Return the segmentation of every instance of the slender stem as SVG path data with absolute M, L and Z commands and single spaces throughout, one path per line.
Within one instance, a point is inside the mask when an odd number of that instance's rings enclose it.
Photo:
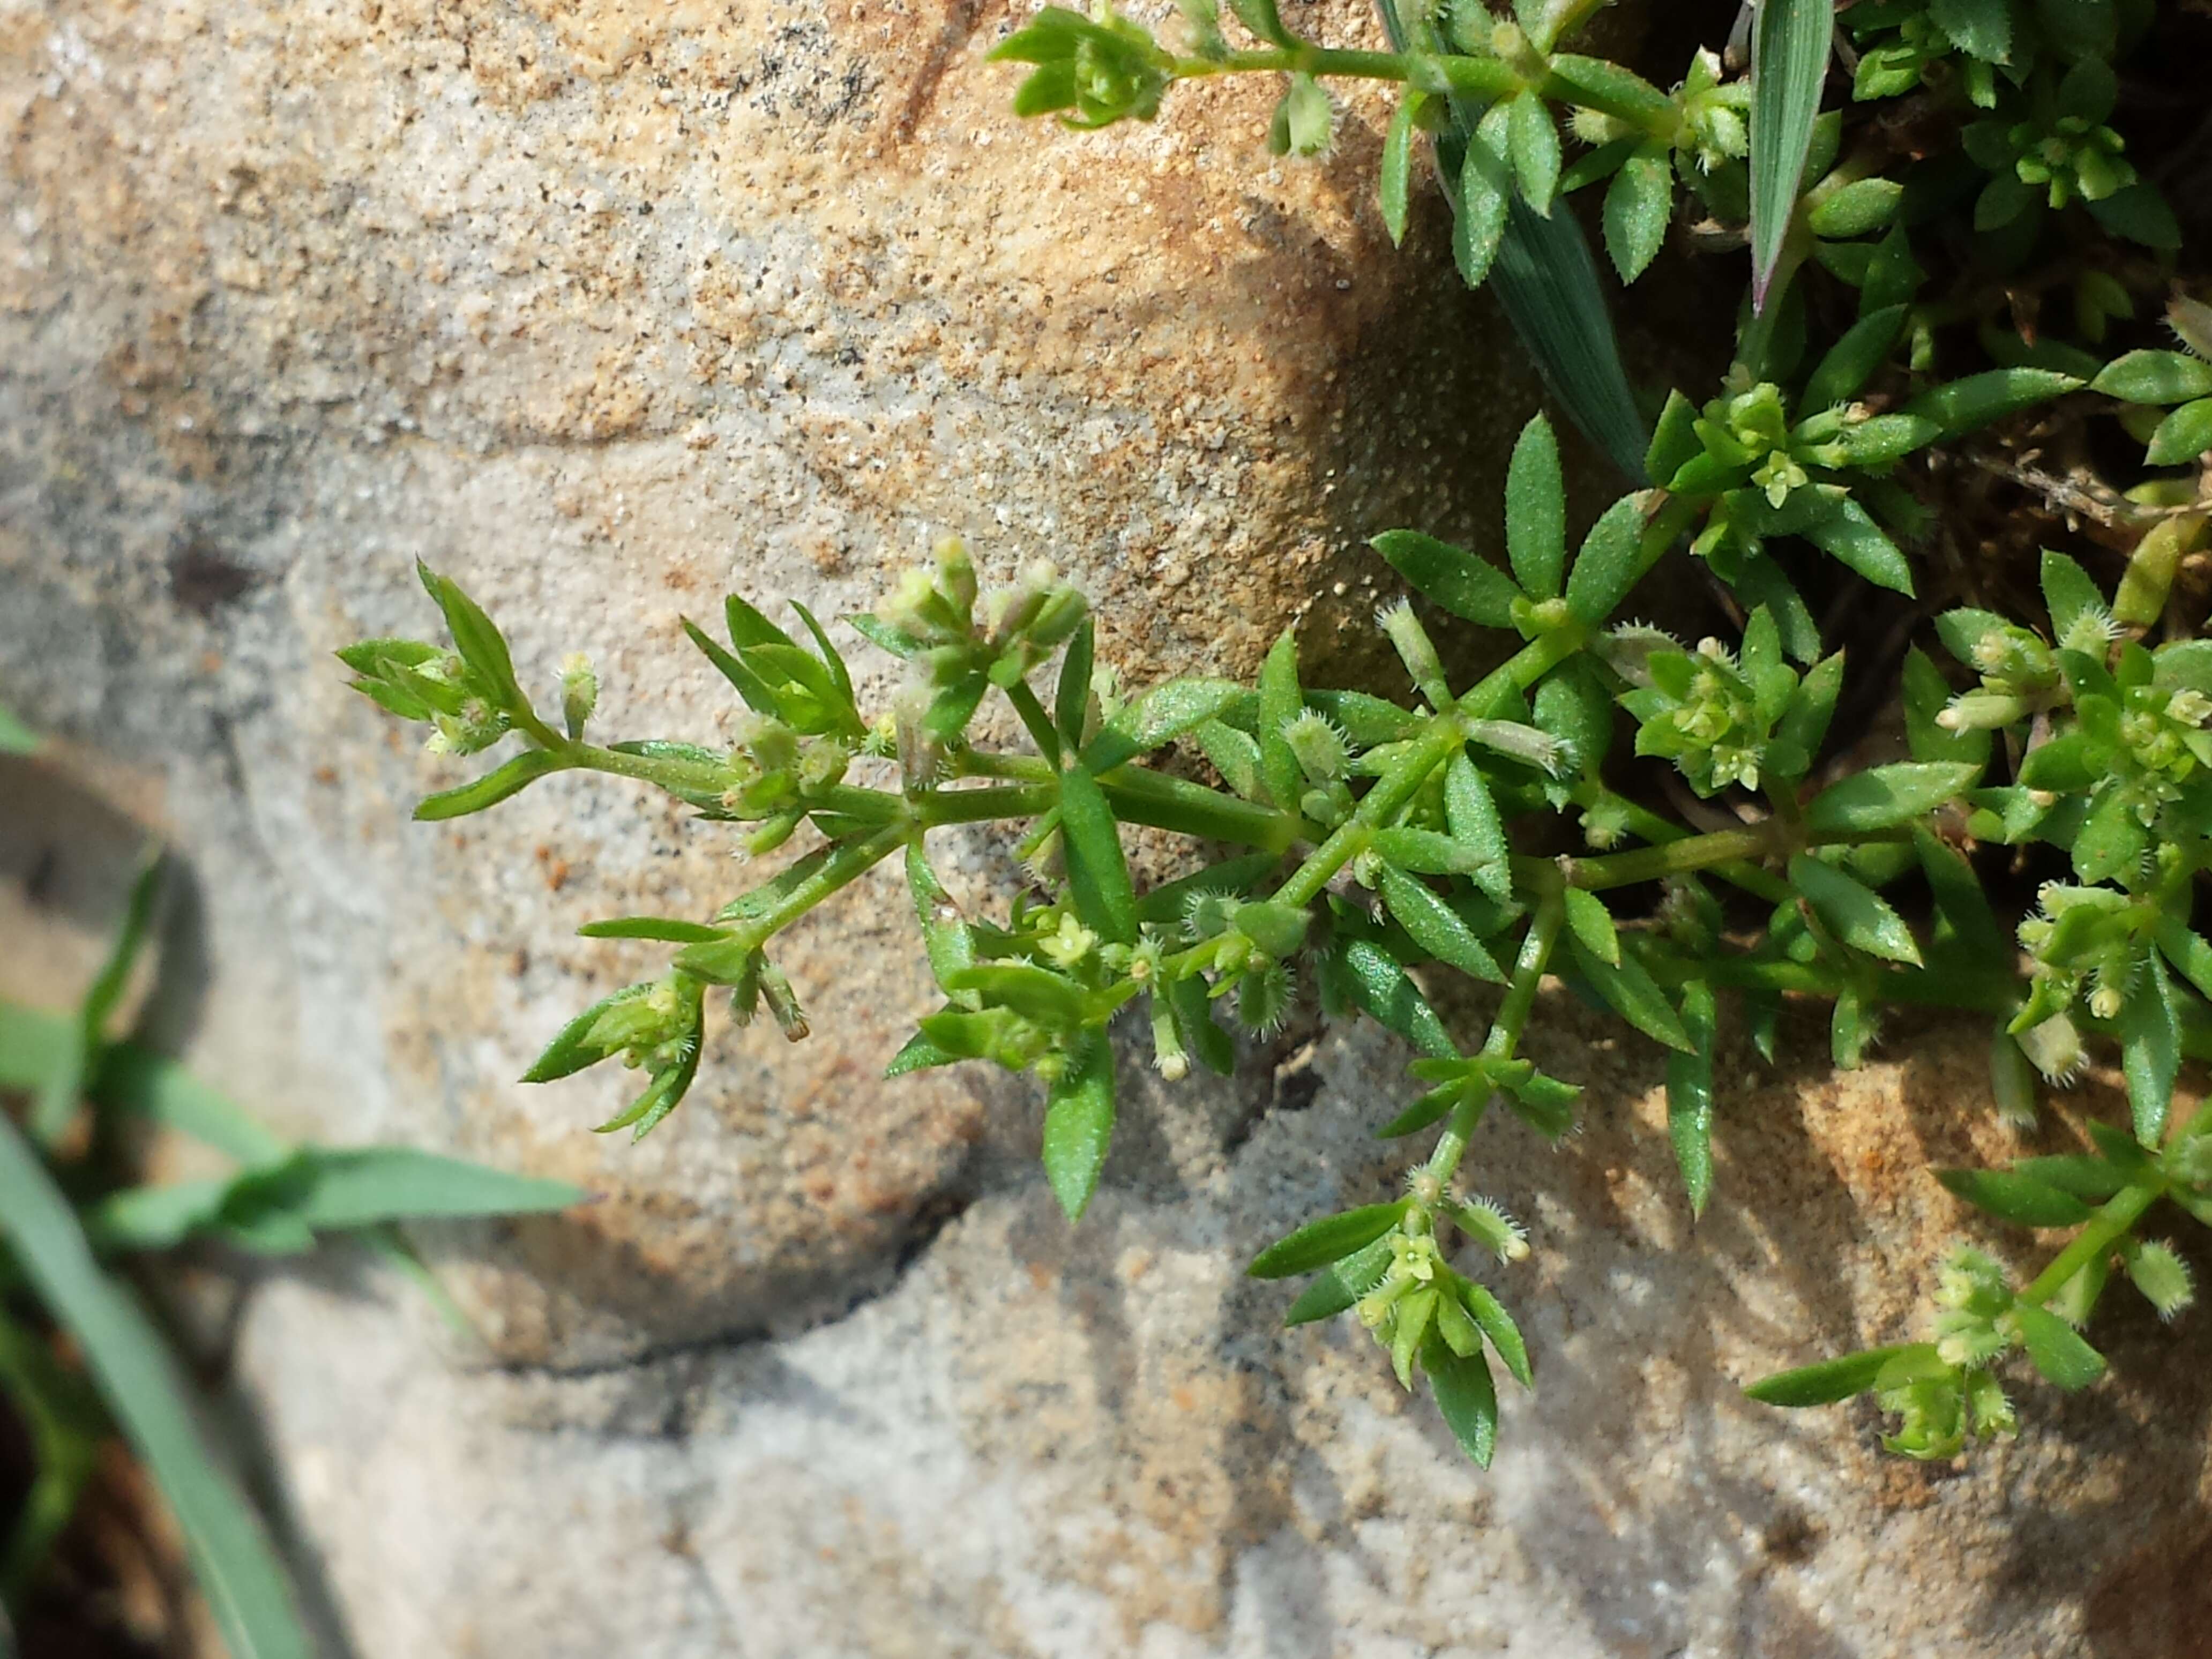
M 1296 814 L 1266 806 L 1191 781 L 1135 766 L 1122 766 L 1103 774 L 1098 781 L 1115 816 L 1122 821 L 1267 851 L 1286 852 L 1309 827 Z
M 1638 100 L 1613 98 L 1601 88 L 1571 84 L 1550 71 L 1540 54 L 1529 52 L 1525 64 L 1494 57 L 1426 52 L 1388 52 L 1325 47 L 1304 42 L 1287 47 L 1233 52 L 1219 58 L 1171 58 L 1168 71 L 1178 79 L 1194 79 L 1239 73 L 1289 73 L 1403 82 L 1427 92 L 1461 94 L 1493 103 L 1531 87 L 1549 101 L 1601 112 L 1671 144 L 1679 135 L 1681 118 L 1673 106 L 1657 112 Z
M 2103 1206 L 2069 1244 L 2019 1296 L 2019 1300 L 2041 1305 L 2057 1293 L 2083 1267 L 2112 1247 L 2166 1191 L 2163 1176 L 2154 1176 L 2151 1179 L 2128 1186 Z
M 1691 836 L 1622 854 L 1560 861 L 1570 884 L 1595 891 L 1706 869 L 1721 864 L 1783 855 L 1806 848 L 1832 844 L 1863 845 L 1909 840 L 1910 827 L 1868 831 L 1791 832 L 1791 826 L 1778 817 L 1755 826 Z
M 548 750 L 567 760 L 571 766 L 646 781 L 674 793 L 720 793 L 730 785 L 729 775 L 723 767 L 670 756 L 648 756 L 623 752 L 593 744 L 556 740 Z
M 1051 785 L 1039 784 L 922 792 L 909 799 L 914 820 L 926 828 L 1000 819 L 1031 817 L 1048 811 L 1058 802 L 1057 790 Z
M 757 949 L 777 933 L 906 844 L 914 832 L 914 825 L 903 821 L 885 825 L 861 840 L 841 843 L 813 873 L 781 896 L 774 906 L 757 915 L 749 917 L 732 933 L 744 948 Z
M 1516 959 L 1507 992 L 1492 1024 L 1482 1053 L 1492 1059 L 1510 1059 L 1531 1013 L 1540 981 L 1561 930 L 1565 912 L 1564 895 L 1555 890 L 1540 901 Z M 1449 1182 L 1462 1159 L 1468 1140 L 1493 1097 L 1487 1094 L 1471 1097 L 1455 1106 L 1428 1161 L 1426 1170 L 1440 1181 Z
M 1498 703 L 1508 691 L 1527 688 L 1587 642 L 1587 629 L 1571 623 L 1539 637 L 1458 698 L 1451 708 L 1438 714 L 1360 801 L 1353 815 L 1308 857 L 1275 896 L 1285 903 L 1310 904 L 1334 874 L 1366 847 L 1373 832 L 1400 811 L 1466 743 L 1462 718 L 1492 718 Z
M 1586 809 L 1601 805 L 1620 813 L 1630 833 L 1655 846 L 1687 840 L 1692 833 L 1629 799 L 1597 785 L 1577 791 L 1577 802 Z M 1778 903 L 1790 896 L 1788 884 L 1774 874 L 1743 860 L 1723 859 L 1708 866 L 1713 874 L 1756 896 Z

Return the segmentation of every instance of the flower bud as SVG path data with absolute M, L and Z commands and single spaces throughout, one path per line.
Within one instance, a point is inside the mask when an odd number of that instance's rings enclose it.
M 2193 1278 L 2187 1265 L 2167 1243 L 2157 1241 L 2144 1241 L 2124 1249 L 2124 1262 L 2130 1281 L 2151 1304 L 2161 1320 L 2169 1321 L 2193 1303 Z
M 580 739 L 586 723 L 594 710 L 599 691 L 599 678 L 587 658 L 579 652 L 564 658 L 561 670 L 562 704 L 565 728 L 571 740 Z
M 1376 623 L 1394 645 L 1417 688 L 1434 709 L 1441 711 L 1452 702 L 1445 675 L 1432 641 L 1417 617 L 1409 601 L 1402 599 L 1376 613 Z
M 1501 1261 L 1512 1262 L 1526 1259 L 1529 1253 L 1526 1230 L 1491 1200 L 1479 1197 L 1462 1200 L 1450 1210 L 1451 1218 L 1471 1240 L 1494 1252 Z

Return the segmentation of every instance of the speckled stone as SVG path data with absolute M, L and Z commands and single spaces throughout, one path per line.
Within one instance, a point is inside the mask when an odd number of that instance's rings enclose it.
M 1372 532 L 1407 522 L 1492 547 L 1502 460 L 1535 388 L 1490 307 L 1456 290 L 1431 222 L 1394 257 L 1369 203 L 1382 106 L 1357 95 L 1326 163 L 1269 160 L 1265 88 L 1197 88 L 1157 125 L 1085 137 L 1021 129 L 1005 112 L 1016 72 L 981 61 L 1010 15 L 979 0 L 737 5 L 693 0 L 0 1 L 0 693 L 63 740 L 51 760 L 1 763 L 2 992 L 54 997 L 88 964 L 142 822 L 160 826 L 187 872 L 153 1013 L 199 1066 L 294 1133 L 432 1146 L 585 1183 L 602 1197 L 574 1218 L 424 1237 L 491 1352 L 455 1351 L 416 1302 L 343 1259 L 256 1288 L 236 1358 L 291 1516 L 363 1659 L 457 1656 L 1262 1656 L 2180 1655 L 2201 1622 L 2203 1380 L 2194 1338 L 2117 1321 L 2114 1382 L 2081 1403 L 2030 1398 L 2039 1437 L 1954 1474 L 1880 1460 L 1865 1412 L 1778 1416 L 1735 1392 L 1765 1370 L 1911 1330 L 1934 1252 L 1965 1224 L 1924 1166 L 1997 1154 L 1972 1030 L 1905 1029 L 1864 1073 L 1726 1066 L 1720 1199 L 1693 1231 L 1670 1173 L 1654 1061 L 1553 994 L 1530 1042 L 1590 1091 L 1590 1127 L 1561 1152 L 1502 1124 L 1477 1149 L 1480 1181 L 1534 1224 L 1538 1255 L 1500 1285 L 1525 1316 L 1543 1391 L 1510 1401 L 1498 1467 L 1478 1476 L 1355 1329 L 1278 1330 L 1283 1293 L 1238 1276 L 1250 1250 L 1326 1205 L 1386 1194 L 1395 1165 L 1364 1133 L 1401 1097 L 1402 1054 L 1371 1030 L 1289 1032 L 1231 1085 L 1169 1091 L 1130 1064 L 1122 1131 L 1093 1216 L 1071 1233 L 1034 1174 L 1035 1099 L 1024 1085 L 968 1072 L 875 1080 L 929 994 L 895 882 L 880 879 L 796 929 L 781 957 L 814 1017 L 810 1042 L 719 1029 L 695 1100 L 640 1149 L 591 1136 L 624 1079 L 513 1082 L 567 1012 L 653 966 L 653 948 L 574 939 L 593 916 L 706 911 L 745 880 L 722 840 L 611 781 L 556 779 L 482 820 L 412 826 L 407 803 L 457 779 L 344 690 L 328 651 L 359 635 L 424 629 L 416 556 L 455 574 L 505 622 L 533 685 L 578 647 L 599 661 L 612 733 L 714 738 L 733 710 L 678 627 L 731 588 L 850 611 L 939 533 L 964 534 L 993 573 L 1053 556 L 1099 601 L 1104 652 L 1134 684 L 1184 667 L 1239 671 L 1293 623 L 1316 678 L 1371 675 Z M 1000 893 L 1006 843 L 974 834 L 938 849 L 963 898 Z M 1332 0 L 1308 19 L 1333 39 L 1366 38 L 1364 12 Z

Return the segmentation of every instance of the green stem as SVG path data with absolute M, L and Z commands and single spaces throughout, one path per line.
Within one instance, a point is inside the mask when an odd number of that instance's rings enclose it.
M 908 802 L 914 821 L 925 828 L 993 820 L 1033 817 L 1057 804 L 1057 789 L 1049 785 L 1025 784 L 969 789 L 932 790 L 915 794 Z
M 720 793 L 730 786 L 730 776 L 724 767 L 671 757 L 656 757 L 626 753 L 593 744 L 558 739 L 544 746 L 574 768 L 590 769 L 644 781 L 676 793 Z
M 1620 813 L 1630 833 L 1655 846 L 1677 842 L 1688 839 L 1692 833 L 1627 798 L 1594 783 L 1576 791 L 1576 803 L 1585 810 L 1601 806 Z M 1723 859 L 1708 866 L 1713 874 L 1771 902 L 1780 902 L 1790 895 L 1787 884 L 1771 872 L 1741 860 Z
M 1509 988 L 1493 1021 L 1482 1052 L 1489 1059 L 1511 1059 L 1532 1011 L 1540 981 L 1558 939 L 1565 917 L 1564 896 L 1555 890 L 1540 900 L 1516 961 Z M 1426 1164 L 1427 1172 L 1447 1183 L 1457 1170 L 1473 1132 L 1490 1103 L 1491 1095 L 1473 1096 L 1455 1105 Z
M 1233 52 L 1218 58 L 1171 58 L 1167 68 L 1176 79 L 1194 79 L 1239 73 L 1301 73 L 1311 76 L 1386 81 L 1408 84 L 1425 92 L 1462 95 L 1492 103 L 1532 88 L 1547 100 L 1571 107 L 1590 109 L 1630 125 L 1651 137 L 1672 144 L 1679 135 L 1681 118 L 1672 106 L 1662 115 L 1633 100 L 1613 99 L 1600 89 L 1573 86 L 1550 72 L 1537 53 L 1525 69 L 1500 58 L 1441 52 L 1389 52 L 1324 47 L 1303 42 L 1289 47 Z
M 1466 743 L 1462 718 L 1493 718 L 1497 702 L 1510 690 L 1524 690 L 1587 643 L 1587 629 L 1571 623 L 1540 636 L 1457 699 L 1453 707 L 1432 718 L 1425 730 L 1361 799 L 1353 815 L 1306 859 L 1274 896 L 1282 902 L 1310 905 L 1334 874 L 1366 847 L 1373 831 L 1393 817 Z
M 1297 815 L 1255 803 L 1188 781 L 1134 766 L 1122 766 L 1100 775 L 1100 785 L 1117 819 L 1198 837 L 1279 853 L 1286 852 L 1308 828 Z
M 2161 1175 L 2144 1182 L 2130 1184 L 2106 1203 L 2060 1254 L 2019 1295 L 2019 1300 L 2040 1305 L 2057 1294 L 2081 1269 L 2110 1249 L 2165 1192 L 2165 1182 Z
M 1559 861 L 1570 884 L 1593 891 L 1654 880 L 1741 860 L 1761 860 L 1814 846 L 1902 842 L 1910 839 L 1910 827 L 1869 831 L 1792 832 L 1792 827 L 1778 817 L 1745 829 L 1694 836 L 1622 854 Z
M 776 933 L 872 867 L 890 854 L 904 847 L 914 832 L 914 825 L 903 821 L 885 825 L 864 839 L 839 845 L 818 869 L 782 896 L 770 909 L 749 918 L 732 933 L 743 948 L 757 950 Z

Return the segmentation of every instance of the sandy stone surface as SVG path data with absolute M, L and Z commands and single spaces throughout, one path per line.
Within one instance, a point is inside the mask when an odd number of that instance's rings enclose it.
M 1723 1200 L 1693 1234 L 1671 1180 L 1650 1066 L 1561 1006 L 1538 1035 L 1593 1092 L 1590 1131 L 1559 1154 L 1500 1128 L 1485 1179 L 1536 1227 L 1540 1255 L 1517 1285 L 1544 1390 L 1510 1406 L 1498 1469 L 1478 1478 L 1355 1331 L 1278 1332 L 1281 1296 L 1237 1276 L 1249 1250 L 1326 1205 L 1389 1190 L 1366 1128 L 1397 1095 L 1399 1056 L 1371 1032 L 1293 1032 L 1210 1092 L 1136 1082 L 1097 1212 L 1071 1235 L 1033 1172 L 1034 1098 L 988 1075 L 874 1080 L 929 995 L 895 883 L 878 882 L 795 931 L 781 958 L 814 1017 L 813 1042 L 720 1030 L 693 1102 L 640 1149 L 585 1133 L 621 1102 L 621 1078 L 525 1090 L 511 1081 L 568 1012 L 653 967 L 653 948 L 573 939 L 593 916 L 705 912 L 748 879 L 715 837 L 614 782 L 556 779 L 483 820 L 410 826 L 408 802 L 457 780 L 343 690 L 331 647 L 428 624 L 411 560 L 448 569 L 505 621 L 533 685 L 578 647 L 599 661 L 610 734 L 714 738 L 734 711 L 678 628 L 732 587 L 848 612 L 948 531 L 998 573 L 1050 556 L 1099 602 L 1104 650 L 1137 684 L 1179 668 L 1242 669 L 1294 621 L 1316 678 L 1371 672 L 1372 532 L 1405 522 L 1491 546 L 1502 460 L 1534 386 L 1492 310 L 1455 290 L 1432 222 L 1394 257 L 1369 201 L 1382 106 L 1356 100 L 1327 163 L 1267 158 L 1265 88 L 1198 89 L 1158 125 L 1085 137 L 1022 129 L 1005 113 L 1015 73 L 981 61 L 1010 14 L 982 0 L 709 5 L 702 0 L 0 1 L 0 694 L 62 742 L 52 760 L 0 763 L 0 992 L 52 1000 L 90 962 L 143 823 L 171 839 L 185 872 L 150 1017 L 214 1077 L 293 1133 L 430 1146 L 582 1182 L 602 1196 L 575 1218 L 425 1237 L 492 1352 L 457 1352 L 415 1304 L 352 1264 L 260 1281 L 246 1307 L 237 1376 L 264 1414 L 272 1475 L 358 1656 L 778 1655 L 2158 1654 L 2197 1617 L 2203 1350 L 2122 1322 L 2116 1383 L 2094 1405 L 2031 1404 L 2057 1431 L 1954 1475 L 1877 1460 L 1870 1417 L 1778 1418 L 1733 1393 L 1765 1369 L 1910 1329 L 1933 1252 L 1960 1223 L 1923 1164 L 1992 1153 L 1974 1033 L 1907 1034 L 1857 1077 L 1732 1072 Z M 1001 892 L 1006 844 L 975 835 L 939 849 L 963 897 Z M 1328 4 L 1316 31 L 1363 39 L 1364 11 Z

